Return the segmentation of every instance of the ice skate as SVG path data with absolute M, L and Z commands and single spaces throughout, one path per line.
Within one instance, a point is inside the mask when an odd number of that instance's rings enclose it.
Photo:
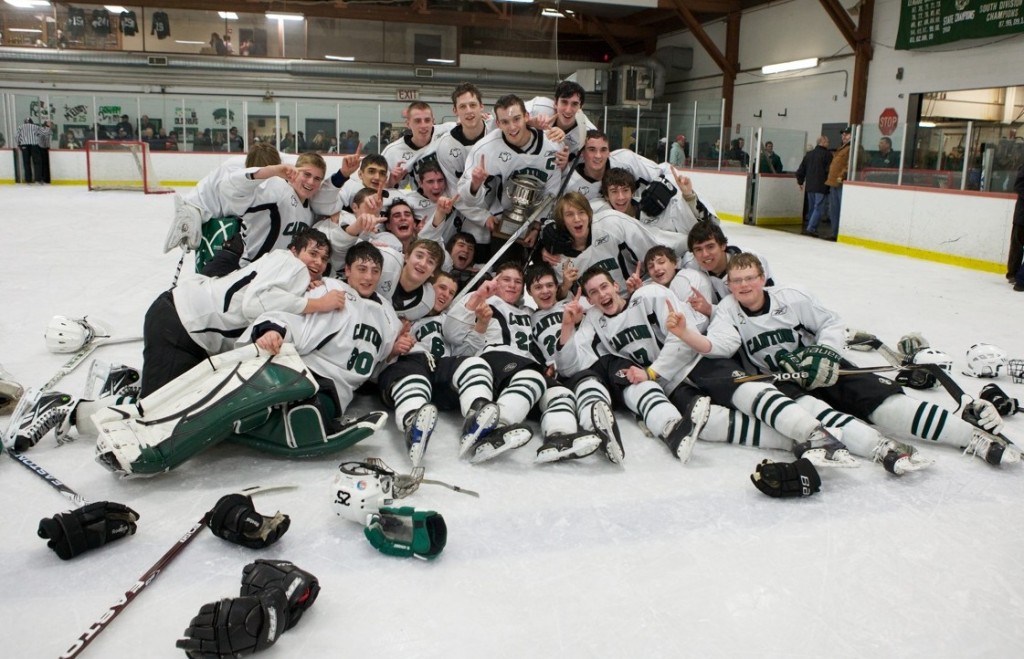
M 1021 451 L 1005 437 L 987 432 L 981 429 L 976 429 L 973 434 L 972 440 L 964 449 L 965 454 L 972 454 L 992 465 L 1012 464 L 1019 463 L 1021 459 Z
M 537 451 L 536 463 L 549 463 L 571 459 L 586 457 L 597 451 L 602 442 L 601 436 L 594 432 L 582 431 L 569 434 L 553 434 L 545 438 L 543 445 Z
M 465 457 L 479 440 L 493 431 L 499 422 L 500 410 L 495 403 L 481 399 L 474 403 L 471 414 L 465 421 L 460 442 L 459 457 Z
M 616 464 L 621 464 L 624 459 L 624 450 L 615 418 L 610 406 L 604 401 L 598 401 L 592 406 L 591 415 L 595 431 L 601 436 L 602 442 L 601 447 L 610 461 Z
M 14 380 L 13 376 L 9 373 L 0 364 L 0 415 L 8 414 L 14 410 L 24 393 L 24 389 L 19 383 Z
M 37 444 L 40 438 L 60 424 L 74 408 L 76 402 L 69 394 L 53 391 L 31 391 L 22 398 L 3 438 L 4 448 L 11 447 L 18 451 L 24 451 Z
M 694 446 L 701 431 L 709 418 L 711 405 L 711 397 L 701 396 L 693 399 L 689 404 L 686 412 L 678 422 L 666 430 L 662 439 L 678 459 L 685 465 L 689 460 Z
M 114 365 L 104 360 L 94 359 L 87 377 L 83 398 L 89 400 L 96 400 L 110 396 L 137 397 L 141 389 L 140 384 L 141 376 L 137 369 L 124 365 Z
M 424 405 L 406 419 L 406 439 L 408 454 L 414 468 L 419 467 L 431 436 L 435 428 L 438 416 L 438 409 L 432 404 L 428 403 Z
M 794 442 L 793 453 L 798 458 L 806 458 L 817 467 L 841 467 L 846 468 L 859 466 L 858 462 L 849 453 L 848 449 L 839 439 L 823 426 L 819 426 L 804 442 Z
M 516 424 L 512 425 L 496 428 L 475 443 L 472 448 L 470 460 L 471 464 L 479 464 L 490 460 L 510 450 L 522 447 L 532 439 L 533 433 L 529 427 L 523 424 Z
M 908 444 L 887 438 L 883 438 L 873 451 L 873 461 L 881 463 L 886 470 L 898 476 L 910 471 L 917 471 L 933 464 L 934 460 L 923 457 L 916 448 Z

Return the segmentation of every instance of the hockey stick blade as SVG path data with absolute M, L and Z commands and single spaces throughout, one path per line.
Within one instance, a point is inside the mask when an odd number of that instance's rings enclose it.
M 85 506 L 89 502 L 83 497 L 43 468 L 22 454 L 16 451 L 12 448 L 7 448 L 6 452 L 8 456 L 44 480 L 50 485 L 57 490 L 77 507 Z

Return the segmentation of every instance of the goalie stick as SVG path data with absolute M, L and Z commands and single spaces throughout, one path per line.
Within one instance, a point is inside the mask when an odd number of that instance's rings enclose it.
M 71 659 L 78 656 L 128 605 L 146 587 L 155 580 L 173 559 L 196 537 L 198 533 L 207 523 L 210 513 L 208 512 L 177 540 L 174 545 L 127 590 L 118 601 L 105 611 L 75 642 L 70 648 L 60 655 L 59 659 Z M 275 490 L 291 489 L 295 487 L 291 485 L 266 486 L 255 486 L 244 489 L 239 493 L 248 495 Z

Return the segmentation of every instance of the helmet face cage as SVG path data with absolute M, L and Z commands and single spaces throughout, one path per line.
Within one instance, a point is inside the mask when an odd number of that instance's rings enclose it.
M 914 364 L 935 364 L 939 366 L 948 373 L 952 374 L 953 368 L 953 359 L 947 354 L 933 348 L 924 348 L 912 354 L 910 360 Z
M 1014 383 L 1024 384 L 1024 359 L 1011 359 L 1007 361 L 1008 371 Z
M 971 346 L 966 353 L 967 365 L 963 373 L 973 377 L 984 378 L 998 378 L 1007 364 L 1006 353 L 994 345 L 982 343 L 978 343 Z

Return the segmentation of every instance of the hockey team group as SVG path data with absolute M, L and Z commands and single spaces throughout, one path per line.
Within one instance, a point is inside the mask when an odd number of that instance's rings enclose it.
M 929 466 L 932 452 L 887 436 L 909 437 L 971 454 L 996 467 L 1021 462 L 1020 448 L 1002 434 L 1002 417 L 1017 412 L 1017 402 L 992 382 L 973 400 L 949 376 L 953 360 L 913 333 L 891 348 L 869 333 L 852 330 L 812 293 L 774 279 L 766 259 L 730 245 L 709 200 L 700 198 L 683 172 L 625 149 L 610 151 L 608 137 L 586 120 L 582 87 L 564 81 L 551 99 L 501 96 L 489 114 L 475 85 L 462 83 L 451 94 L 456 123 L 435 125 L 431 106 L 417 101 L 406 109 L 407 134 L 376 155 L 347 155 L 334 173 L 316 153 L 283 158 L 270 144 L 256 144 L 245 158 L 227 161 L 179 198 L 165 249 L 195 249 L 197 276 L 183 278 L 156 298 L 145 315 L 142 369 L 95 362 L 82 397 L 44 388 L 21 393 L 9 380 L 0 389 L 14 412 L 3 438 L 5 448 L 24 453 L 52 430 L 61 442 L 74 435 L 96 439 L 96 460 L 121 477 L 150 476 L 171 470 L 222 440 L 281 455 L 303 457 L 339 453 L 385 426 L 386 412 L 346 417 L 355 395 L 377 396 L 402 433 L 414 476 L 422 477 L 429 442 L 441 411 L 459 414 L 464 421 L 456 447 L 435 444 L 431 451 L 451 450 L 476 465 L 529 445 L 539 415 L 538 464 L 600 455 L 616 464 L 626 459 L 618 424 L 631 417 L 667 448 L 666 456 L 686 464 L 698 439 L 791 451 L 794 463 L 763 461 L 751 478 L 760 491 L 775 497 L 808 496 L 820 489 L 819 469 L 874 463 L 895 476 Z M 444 522 L 437 513 L 386 507 L 406 478 L 378 464 L 344 463 L 337 480 L 339 513 L 364 525 L 372 544 L 385 553 L 434 557 L 445 546 Z M 218 535 L 259 544 L 284 532 L 288 522 L 260 516 L 243 497 L 217 503 Z M 96 320 L 55 317 L 47 331 L 47 346 L 58 352 L 84 352 L 108 333 Z M 981 343 L 968 351 L 967 375 L 1024 377 L 1024 363 Z M 293 565 L 248 565 L 242 584 L 299 576 L 305 599 L 279 604 L 298 613 L 315 599 L 316 580 Z M 846 348 L 878 351 L 892 368 L 861 369 L 842 356 Z M 953 410 L 907 394 L 904 388 L 945 387 L 957 404 Z M 523 208 L 534 211 L 521 226 L 504 220 Z M 536 195 L 525 207 L 519 193 L 531 185 Z M 97 511 L 93 519 L 108 521 L 112 511 Z M 370 492 L 349 485 L 372 480 Z

